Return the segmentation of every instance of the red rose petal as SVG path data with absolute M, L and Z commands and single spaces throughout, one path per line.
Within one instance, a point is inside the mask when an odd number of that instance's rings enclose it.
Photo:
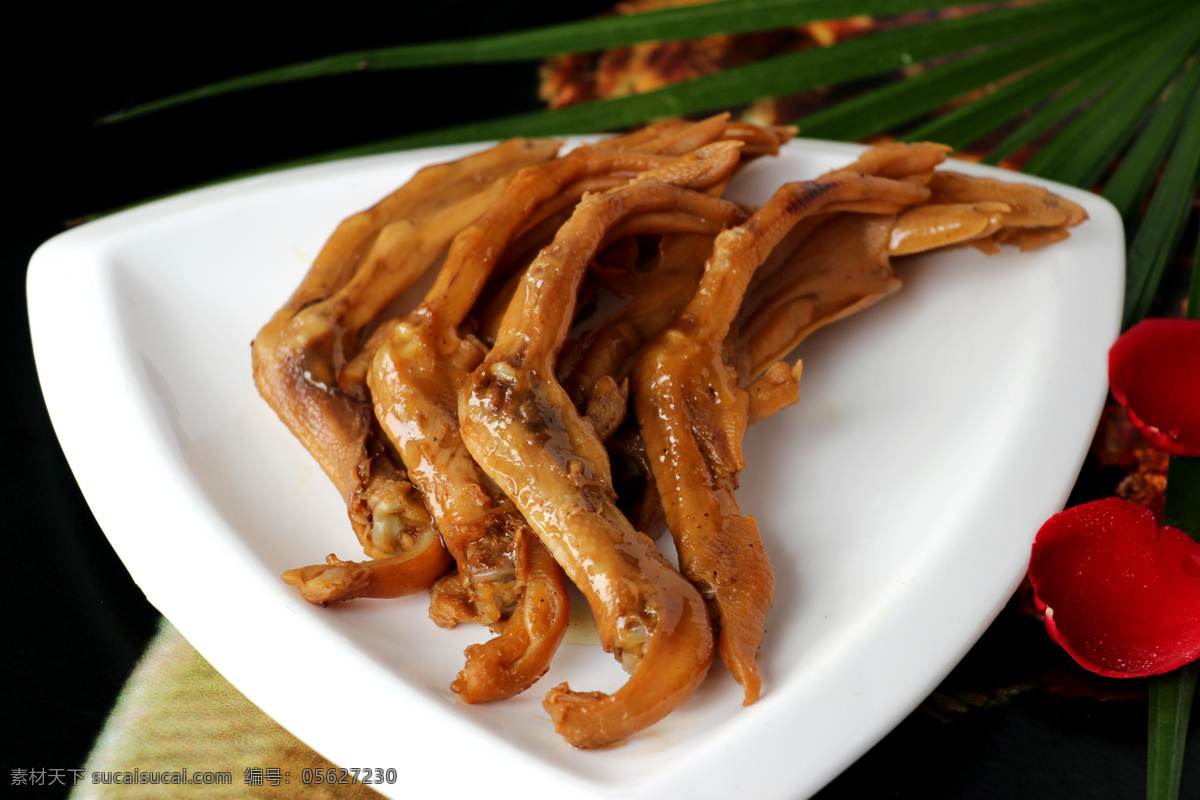
M 1154 445 L 1175 455 L 1200 457 L 1200 320 L 1153 318 L 1144 320 L 1122 335 L 1109 351 L 1109 381 L 1114 397 L 1127 409 L 1130 420 Z
M 1178 529 L 1158 526 L 1151 512 L 1138 505 L 1115 497 L 1064 510 L 1044 523 L 1033 544 L 1029 575 L 1037 600 L 1046 606 L 1046 630 L 1079 664 L 1096 673 L 1112 677 L 1141 677 L 1169 672 L 1200 657 L 1200 544 Z

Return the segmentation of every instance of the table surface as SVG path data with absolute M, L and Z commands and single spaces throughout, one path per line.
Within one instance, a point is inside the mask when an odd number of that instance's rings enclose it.
M 29 37 L 5 53 L 9 88 L 10 176 L 2 250 L 4 326 L 14 373 L 5 393 L 3 479 L 0 484 L 5 515 L 4 560 L 17 583 L 4 657 L 9 731 L 4 770 L 80 768 L 123 683 L 155 630 L 158 619 L 95 524 L 59 448 L 38 390 L 24 302 L 24 275 L 32 251 L 74 219 L 262 165 L 399 133 L 535 108 L 536 70 L 528 64 L 423 71 L 406 75 L 361 75 L 257 92 L 119 125 L 94 127 L 92 120 L 130 100 L 156 97 L 219 77 L 339 52 L 406 41 L 468 35 L 555 21 L 601 9 L 607 4 L 499 4 L 446 0 L 431 9 L 382 11 L 377 25 L 358 19 L 299 19 L 234 25 L 218 14 L 148 37 L 102 10 L 81 11 L 64 33 L 49 9 L 39 9 Z M 1145 682 L 1098 679 L 1076 667 L 1047 638 L 1018 595 L 944 684 L 883 741 L 817 796 L 823 800 L 864 797 L 979 798 L 1132 798 L 1144 793 Z M 1200 786 L 1200 726 L 1193 724 L 1184 786 Z M 1114 476 L 1097 467 L 1086 467 L 1079 495 L 1105 494 Z M 56 788 L 25 789 L 38 797 L 55 796 Z

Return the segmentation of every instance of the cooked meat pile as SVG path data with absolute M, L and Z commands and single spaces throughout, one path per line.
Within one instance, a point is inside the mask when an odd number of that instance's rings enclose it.
M 352 527 L 368 559 L 299 567 L 282 575 L 311 602 L 396 597 L 429 589 L 431 619 L 440 626 L 483 623 L 497 635 L 467 649 L 465 667 L 450 686 L 467 703 L 497 701 L 525 691 L 546 672 L 568 624 L 568 579 L 587 599 L 602 642 L 631 675 L 613 695 L 556 686 L 543 702 L 557 730 L 574 746 L 591 749 L 620 741 L 659 720 L 694 694 L 717 652 L 753 704 L 763 687 L 756 661 L 772 600 L 774 575 L 754 518 L 742 513 L 736 497 L 746 427 L 797 401 L 800 367 L 781 360 L 814 329 L 864 308 L 899 288 L 891 258 L 966 243 L 991 253 L 1003 242 L 1030 249 L 1056 241 L 1087 216 L 1080 207 L 1041 188 L 935 170 L 948 155 L 944 146 L 888 144 L 867 151 L 854 163 L 815 179 L 784 184 L 760 210 L 723 198 L 727 182 L 751 158 L 776 154 L 793 131 L 733 122 L 723 115 L 698 122 L 665 122 L 559 154 L 560 142 L 514 139 L 456 162 L 427 167 L 394 194 L 340 224 L 291 298 L 260 332 L 253 345 L 254 378 L 261 394 L 321 465 L 345 499 Z M 432 287 L 417 308 L 396 310 L 394 301 L 437 263 Z M 595 322 L 595 297 L 602 288 L 626 301 L 619 310 Z M 678 565 L 663 557 L 653 538 L 665 525 L 674 540 Z

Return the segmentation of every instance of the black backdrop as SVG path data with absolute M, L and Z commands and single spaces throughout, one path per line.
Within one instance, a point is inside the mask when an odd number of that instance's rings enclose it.
M 93 120 L 130 102 L 150 99 L 226 76 L 338 52 L 409 41 L 472 35 L 584 16 L 608 5 L 604 2 L 487 4 L 470 0 L 441 0 L 421 8 L 378 11 L 347 5 L 310 16 L 246 18 L 233 9 L 185 7 L 185 17 L 115 15 L 108 6 L 61 14 L 58 8 L 32 8 L 33 20 L 9 29 L 4 53 L 7 147 L 2 259 L 4 340 L 9 354 L 3 421 L 3 542 L 9 601 L 5 621 L 5 775 L 18 768 L 71 769 L 81 766 L 111 704 L 157 623 L 157 612 L 147 603 L 95 524 L 58 447 L 37 385 L 25 308 L 24 275 L 33 249 L 75 219 L 255 167 L 382 137 L 537 107 L 535 64 L 358 75 L 247 93 L 117 125 L 96 127 Z M 935 697 L 819 796 L 823 799 L 867 797 L 942 798 L 1134 798 L 1144 793 L 1144 704 L 1093 699 L 1097 684 L 1076 678 L 1033 620 L 1018 613 L 1013 603 Z M 1193 735 L 1188 780 L 1200 786 L 1200 744 Z M 18 787 L 25 796 L 53 797 L 62 789 Z M 79 402 L 87 403 L 88 386 L 79 386 Z

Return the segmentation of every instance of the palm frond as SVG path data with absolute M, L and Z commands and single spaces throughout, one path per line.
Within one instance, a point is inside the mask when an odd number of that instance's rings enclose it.
M 989 86 L 1034 64 L 1034 74 L 1041 76 L 1053 71 L 1055 75 L 1075 69 L 1098 51 L 1112 44 L 1119 34 L 1112 33 L 1076 47 L 1081 32 L 1076 29 L 1047 31 L 959 58 L 848 101 L 821 110 L 804 118 L 804 134 L 813 138 L 860 139 L 895 128 L 934 111 L 969 92 Z M 910 139 L 932 138 L 920 132 L 913 132 Z M 962 109 L 974 108 L 979 104 L 970 104 Z M 1054 53 L 1065 53 L 1055 60 Z M 1057 69 L 1043 71 L 1049 65 Z
M 979 98 L 941 114 L 926 124 L 904 136 L 908 141 L 929 140 L 940 141 L 960 149 L 969 146 L 986 134 L 1001 127 L 1026 109 L 1038 105 L 1067 85 L 1102 54 L 1115 51 L 1119 58 L 1101 60 L 1114 74 L 1122 60 L 1127 61 L 1142 48 L 1158 40 L 1169 23 L 1169 15 L 1161 12 L 1148 19 L 1114 31 L 1106 25 L 1091 30 L 1096 33 L 1094 38 L 1058 50 L 1046 49 L 1032 50 L 1026 56 L 1045 59 L 1014 79 L 997 86 Z
M 1193 60 L 1126 154 L 1107 182 L 1102 195 L 1118 209 L 1129 230 L 1141 205 L 1158 175 L 1160 167 L 1177 135 L 1183 120 L 1188 101 L 1195 93 L 1200 82 L 1200 65 Z
M 1126 73 L 1125 66 L 1134 55 L 1157 43 L 1157 30 L 1146 35 L 1138 36 L 1135 32 L 1123 43 L 1101 54 L 1093 63 L 1084 65 L 1074 79 L 1059 93 L 1043 104 L 985 158 L 985 163 L 997 164 L 1020 149 L 1041 137 L 1071 115 L 1103 94 Z
M 715 3 L 651 10 L 636 14 L 611 16 L 498 35 L 350 52 L 231 78 L 110 114 L 101 122 L 116 122 L 196 101 L 239 91 L 297 81 L 376 70 L 398 70 L 447 65 L 478 64 L 531 60 L 567 53 L 595 51 L 645 42 L 680 40 L 718 34 L 726 35 L 780 29 L 812 22 L 861 15 L 883 15 L 961 5 L 961 0 L 725 0 Z
M 1083 186 L 1092 185 L 1120 153 L 1146 111 L 1200 44 L 1200 8 L 1195 8 L 1157 41 L 1157 46 L 1144 51 L 1123 66 L 1123 77 L 1098 101 L 1085 111 L 1038 153 L 1026 167 L 1026 171 L 1066 183 Z
M 1037 4 L 949 18 L 931 24 L 906 27 L 844 41 L 830 47 L 811 49 L 775 57 L 639 94 L 589 102 L 558 109 L 514 115 L 401 136 L 355 146 L 285 164 L 281 167 L 412 148 L 520 136 L 555 136 L 623 128 L 673 116 L 706 113 L 744 105 L 761 99 L 797 93 L 832 85 L 889 74 L 915 64 L 998 43 L 1038 41 L 1046 37 L 1069 39 L 1097 35 L 1107 28 L 1141 18 L 1138 9 L 1101 0 L 1052 0 Z M 1177 7 L 1183 3 L 1167 3 L 1167 7 Z
M 1148 314 L 1168 261 L 1177 248 L 1200 181 L 1200 89 L 1193 83 L 1182 126 L 1158 185 L 1136 230 L 1128 250 L 1124 325 L 1128 328 Z

